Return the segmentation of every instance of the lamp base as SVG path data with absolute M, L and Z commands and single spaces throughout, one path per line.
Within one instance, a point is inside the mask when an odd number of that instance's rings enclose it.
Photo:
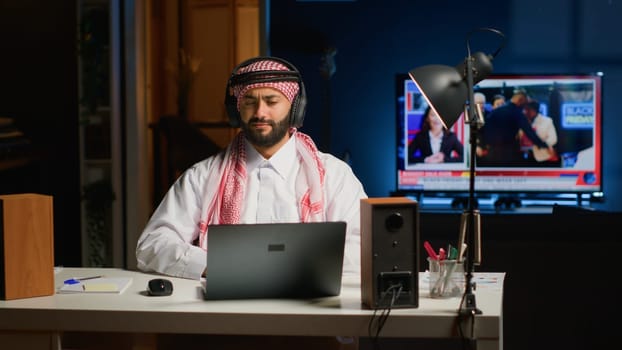
M 464 299 L 463 306 L 460 311 L 460 314 L 464 316 L 474 315 L 478 314 L 482 314 L 482 311 L 476 307 L 476 302 L 475 295 L 471 292 L 465 295 Z

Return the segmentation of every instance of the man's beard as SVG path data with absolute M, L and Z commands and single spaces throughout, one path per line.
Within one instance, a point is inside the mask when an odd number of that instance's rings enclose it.
M 269 147 L 273 146 L 282 140 L 289 131 L 289 118 L 285 118 L 279 122 L 275 122 L 272 120 L 267 120 L 260 118 L 254 117 L 249 120 L 249 123 L 242 123 L 241 128 L 245 133 L 246 137 L 249 141 L 252 144 L 259 147 Z M 272 128 L 272 131 L 265 135 L 256 130 L 249 127 L 249 125 L 255 122 L 260 122 L 269 124 Z

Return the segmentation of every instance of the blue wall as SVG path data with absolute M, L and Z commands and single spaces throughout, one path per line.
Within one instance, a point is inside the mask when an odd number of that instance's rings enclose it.
M 395 189 L 395 136 L 394 75 L 422 65 L 435 63 L 455 66 L 466 56 L 466 35 L 475 28 L 492 27 L 500 30 L 507 36 L 507 44 L 494 61 L 494 73 L 578 73 L 602 71 L 604 75 L 603 123 L 603 150 L 605 202 L 593 205 L 598 209 L 622 212 L 622 198 L 616 195 L 622 193 L 622 161 L 616 154 L 622 147 L 622 139 L 617 135 L 622 128 L 622 101 L 616 94 L 622 90 L 622 38 L 619 34 L 619 24 L 622 19 L 622 2 L 609 0 L 583 0 L 449 1 L 366 0 L 344 1 L 295 1 L 271 0 L 270 5 L 269 46 L 272 54 L 292 61 L 302 71 L 310 104 L 302 131 L 311 135 L 322 149 L 341 157 L 349 151 L 351 164 L 370 196 L 386 196 Z M 490 53 L 497 48 L 500 38 L 487 32 L 477 32 L 471 38 L 471 50 Z M 320 72 L 322 53 L 328 47 L 336 47 L 335 74 L 329 79 L 324 79 Z

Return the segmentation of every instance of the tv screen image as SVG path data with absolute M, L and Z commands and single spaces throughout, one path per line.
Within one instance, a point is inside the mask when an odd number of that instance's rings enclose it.
M 511 193 L 602 194 L 602 142 L 601 138 L 602 118 L 602 74 L 598 74 L 532 75 L 527 74 L 493 75 L 474 86 L 475 94 L 484 94 L 486 101 L 484 107 L 485 123 L 478 134 L 478 151 L 475 184 L 476 192 Z M 469 126 L 462 117 L 446 131 L 459 140 L 464 154 L 460 155 L 454 150 L 451 157 L 445 156 L 444 162 L 425 162 L 419 147 L 414 147 L 415 139 L 422 129 L 427 134 L 424 115 L 428 107 L 425 99 L 407 74 L 396 74 L 397 192 L 427 193 L 442 192 L 467 192 L 469 184 Z M 487 141 L 499 134 L 493 127 L 493 100 L 501 95 L 507 104 L 516 90 L 523 90 L 531 102 L 530 106 L 537 109 L 532 116 L 539 115 L 531 127 L 542 140 L 550 143 L 548 148 L 533 148 L 533 142 L 524 131 L 517 132 L 507 144 L 518 145 L 510 150 L 512 155 L 493 159 L 488 152 Z M 547 125 L 555 134 L 552 140 L 546 140 L 540 125 Z M 431 139 L 420 134 L 420 139 Z

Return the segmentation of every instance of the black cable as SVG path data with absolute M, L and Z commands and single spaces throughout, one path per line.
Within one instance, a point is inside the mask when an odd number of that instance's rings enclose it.
M 462 349 L 467 350 L 476 350 L 476 341 L 474 337 L 475 321 L 475 314 L 474 312 L 467 314 L 462 312 L 467 293 L 465 292 L 462 296 L 459 306 L 458 311 L 458 320 L 457 325 L 459 336 L 461 340 L 462 345 Z M 468 317 L 472 318 L 471 319 L 471 324 L 470 337 L 465 336 L 465 331 L 463 327 Z
M 484 28 L 478 28 L 473 30 L 467 34 L 466 44 L 468 56 L 471 56 L 470 39 L 471 35 L 476 32 L 481 31 L 486 31 L 494 33 L 498 35 L 502 40 L 501 42 L 495 51 L 490 57 L 494 59 L 498 54 L 504 47 L 507 41 L 505 35 L 499 30 L 492 28 L 486 27 L 482 27 Z
M 368 325 L 368 335 L 371 339 L 374 347 L 374 349 L 379 349 L 379 337 L 380 333 L 384 326 L 384 325 L 390 314 L 391 310 L 397 299 L 401 293 L 403 288 L 402 284 L 396 284 L 389 286 L 386 291 L 382 293 L 381 297 L 378 303 L 379 305 L 383 305 L 383 302 L 388 295 L 391 294 L 391 299 L 388 306 L 380 310 L 382 310 L 380 314 L 377 319 L 376 318 L 377 313 L 379 308 L 374 309 L 374 312 L 370 321 Z M 376 319 L 376 331 L 373 335 L 373 324 Z

